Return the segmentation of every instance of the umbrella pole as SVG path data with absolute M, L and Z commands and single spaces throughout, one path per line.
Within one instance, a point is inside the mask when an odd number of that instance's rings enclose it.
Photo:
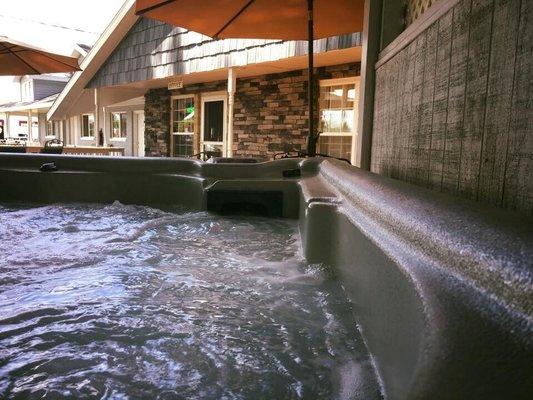
M 308 22 L 308 131 L 307 152 L 308 156 L 314 157 L 316 154 L 316 137 L 314 131 L 314 67 L 313 63 L 314 47 L 314 33 L 313 10 L 313 0 L 307 0 Z

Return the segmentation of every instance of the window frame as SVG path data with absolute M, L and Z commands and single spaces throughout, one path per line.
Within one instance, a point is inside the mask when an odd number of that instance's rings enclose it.
M 170 142 L 171 154 L 173 156 L 175 156 L 175 146 L 176 136 L 191 136 L 193 143 L 193 155 L 195 151 L 194 139 L 198 133 L 197 120 L 198 107 L 196 103 L 196 98 L 195 94 L 181 94 L 179 95 L 172 95 L 170 99 L 170 136 L 171 144 Z M 193 132 L 175 132 L 174 127 L 175 117 L 174 119 L 175 110 L 174 105 L 175 101 L 182 99 L 192 99 L 193 104 L 195 109 L 195 113 L 193 118 Z
M 127 119 L 128 115 L 128 111 L 110 111 L 109 115 L 110 117 L 110 141 L 126 141 L 128 136 L 128 121 Z M 119 121 L 118 119 L 119 125 L 118 129 L 121 136 L 114 136 L 114 115 L 119 115 Z M 122 134 L 123 120 L 125 128 L 124 131 L 124 135 Z
M 227 92 L 223 91 L 218 91 L 214 92 L 208 92 L 202 93 L 200 101 L 201 105 L 200 132 L 200 152 L 204 152 L 206 146 L 222 147 L 222 155 L 224 158 L 227 154 L 227 136 L 228 114 L 228 99 Z M 205 102 L 214 102 L 216 101 L 223 101 L 223 118 L 222 127 L 223 125 L 222 141 L 204 141 L 204 134 Z
M 48 120 L 46 126 L 46 131 L 45 138 L 50 139 L 54 138 L 56 137 L 54 133 L 53 126 L 53 122 L 52 120 Z
M 325 79 L 319 81 L 319 88 L 325 87 L 342 86 L 353 85 L 355 90 L 355 94 L 353 112 L 353 124 L 354 130 L 351 132 L 320 132 L 320 136 L 357 136 L 358 111 L 360 90 L 360 76 L 355 76 L 353 77 L 340 78 L 332 79 Z M 318 100 L 319 104 L 318 111 L 319 118 L 320 118 L 322 109 L 320 107 L 320 91 Z
M 45 140 L 46 139 L 54 139 L 54 138 L 58 139 L 61 135 L 61 121 L 53 120 L 48 120 L 46 126 Z M 57 133 L 55 129 L 55 128 L 57 127 Z
M 350 160 L 352 164 L 356 162 L 356 142 L 359 134 L 358 130 L 359 110 L 360 88 L 360 76 L 351 76 L 351 77 L 328 79 L 319 80 L 319 88 L 351 85 L 355 90 L 355 96 L 353 102 L 353 132 L 320 132 L 320 134 L 317 145 L 319 152 L 320 150 L 320 137 L 350 137 L 351 141 Z M 322 114 L 322 110 L 320 106 L 321 100 L 320 98 L 321 90 L 319 90 L 318 107 L 318 115 L 320 120 Z
M 81 115 L 81 123 L 80 136 L 82 140 L 93 140 L 95 136 L 94 130 L 95 128 L 95 121 L 94 114 L 92 113 L 85 113 Z M 90 134 L 91 132 L 91 122 L 89 118 L 87 124 L 88 131 L 88 135 L 84 135 L 84 117 L 88 117 L 88 118 L 92 117 L 92 135 Z

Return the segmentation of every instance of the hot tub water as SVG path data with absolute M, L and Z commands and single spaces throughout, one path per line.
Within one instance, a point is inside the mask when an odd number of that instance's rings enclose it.
M 308 265 L 301 256 L 296 221 L 256 218 L 223 218 L 204 213 L 192 213 L 116 204 L 109 205 L 0 206 L 0 398 L 63 398 L 258 399 L 331 398 L 354 399 L 381 398 L 369 359 L 341 286 L 322 265 Z

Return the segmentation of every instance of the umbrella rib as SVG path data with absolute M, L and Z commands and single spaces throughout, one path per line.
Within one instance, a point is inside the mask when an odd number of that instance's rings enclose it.
M 4 47 L 8 52 L 12 54 L 16 57 L 32 70 L 37 74 L 40 74 L 40 72 L 16 53 L 10 50 L 10 48 L 9 48 L 2 43 L 0 43 L 0 46 Z
M 13 46 L 5 51 L 4 50 L 0 50 L 0 54 L 17 53 L 21 53 L 31 51 L 36 51 L 34 50 L 24 49 L 14 50 L 10 50 L 14 48 Z
M 44 52 L 38 50 L 34 50 L 35 52 L 44 56 L 50 59 L 63 65 L 68 67 L 73 68 L 73 66 L 69 64 L 55 58 Z M 77 70 L 80 70 L 79 66 L 78 68 L 77 66 Z
M 4 48 L 2 51 L 0 48 L 0 54 L 7 54 L 11 52 L 19 52 L 22 50 L 11 50 L 17 47 L 16 45 L 13 45 L 9 47 L 2 43 L 2 45 Z
M 142 10 L 138 11 L 135 13 L 137 16 L 142 15 L 157 8 L 161 7 L 176 1 L 177 0 L 166 0 L 162 2 L 155 5 L 153 5 Z
M 213 37 L 216 38 L 236 19 L 256 0 L 249 0 L 247 4 L 243 7 L 241 8 L 239 12 L 232 17 Z

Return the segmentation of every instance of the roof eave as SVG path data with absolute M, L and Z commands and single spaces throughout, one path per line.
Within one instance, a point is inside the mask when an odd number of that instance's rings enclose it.
M 12 107 L 0 108 L 0 113 L 9 113 L 25 111 L 34 110 L 40 110 L 47 109 L 51 107 L 53 103 L 53 101 L 48 101 L 50 102 L 36 104 L 34 103 L 28 105 L 22 106 L 16 106 Z

